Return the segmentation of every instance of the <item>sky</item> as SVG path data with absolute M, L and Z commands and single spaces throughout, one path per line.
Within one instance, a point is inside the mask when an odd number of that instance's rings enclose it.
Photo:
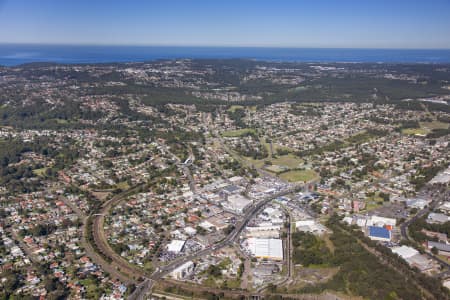
M 291 0 L 159 0 L 132 0 L 128 1 L 100 0 L 0 0 L 0 43 L 78 44 L 127 45 L 204 46 L 306 47 L 341 48 L 439 48 L 450 49 L 450 0 Z

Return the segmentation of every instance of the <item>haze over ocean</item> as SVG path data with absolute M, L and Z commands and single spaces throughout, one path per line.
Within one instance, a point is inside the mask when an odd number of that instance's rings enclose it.
M 11 66 L 35 62 L 51 62 L 64 64 L 87 63 L 134 62 L 148 61 L 160 59 L 197 58 L 225 59 L 238 58 L 274 61 L 321 62 L 368 62 L 375 63 L 379 62 L 402 63 L 450 63 L 450 49 L 355 49 L 333 48 L 268 48 L 246 47 L 185 47 L 155 46 L 100 46 L 46 45 L 4 44 L 0 44 L 0 65 Z

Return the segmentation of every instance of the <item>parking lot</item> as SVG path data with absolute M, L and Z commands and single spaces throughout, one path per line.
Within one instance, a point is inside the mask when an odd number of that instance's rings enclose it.
M 384 217 L 400 219 L 404 218 L 404 219 L 408 218 L 409 214 L 409 210 L 404 207 L 406 206 L 402 203 L 389 203 L 370 211 L 368 214 L 371 215 L 376 215 Z

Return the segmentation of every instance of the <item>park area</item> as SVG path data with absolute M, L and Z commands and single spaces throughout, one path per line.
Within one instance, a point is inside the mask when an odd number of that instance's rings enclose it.
M 444 122 L 437 121 L 434 121 L 430 122 L 420 122 L 420 127 L 418 128 L 408 128 L 402 129 L 402 133 L 406 135 L 417 135 L 422 136 L 426 135 L 434 130 L 443 129 L 447 129 L 449 126 L 449 124 Z
M 256 134 L 256 132 L 254 129 L 248 128 L 243 128 L 245 129 L 232 130 L 223 132 L 222 135 L 224 137 L 239 137 L 252 134 Z
M 304 170 L 294 170 L 282 173 L 279 176 L 280 178 L 289 182 L 307 182 L 318 178 L 318 174 L 314 171 L 312 170 L 306 169 Z

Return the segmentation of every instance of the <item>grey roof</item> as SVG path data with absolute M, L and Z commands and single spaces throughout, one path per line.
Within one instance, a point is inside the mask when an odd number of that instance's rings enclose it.
M 438 250 L 446 252 L 450 252 L 450 245 L 443 243 L 436 242 L 430 241 L 428 241 L 428 247 L 431 248 L 436 247 Z
M 448 221 L 449 221 L 449 217 L 447 215 L 439 213 L 430 213 L 427 219 L 427 221 L 431 222 L 444 223 Z
M 233 185 L 228 185 L 230 186 L 226 186 L 226 187 L 222 189 L 225 191 L 229 193 L 233 193 L 240 190 L 240 187 Z

